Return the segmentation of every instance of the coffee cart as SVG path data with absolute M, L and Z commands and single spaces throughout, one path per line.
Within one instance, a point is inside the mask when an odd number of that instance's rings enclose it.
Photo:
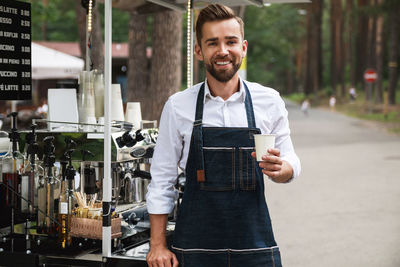
M 53 132 L 36 130 L 36 141 L 47 143 L 50 152 L 44 167 L 52 169 L 51 158 L 69 154 L 69 167 L 81 168 L 79 182 L 74 181 L 76 190 L 90 195 L 98 194 L 101 201 L 101 218 L 88 223 L 87 218 L 78 217 L 71 222 L 72 228 L 68 233 L 73 237 L 69 249 L 59 250 L 60 240 L 49 231 L 42 234 L 33 234 L 29 228 L 29 219 L 11 224 L 13 236 L 0 233 L 3 237 L 0 241 L 0 264 L 7 266 L 65 266 L 147 266 L 145 259 L 149 249 L 150 225 L 144 196 L 150 176 L 149 169 L 151 163 L 152 149 L 156 143 L 157 131 L 157 122 L 149 122 L 151 127 L 134 127 L 125 123 L 112 121 L 111 114 L 111 72 L 112 0 L 105 0 L 105 17 L 104 112 L 104 125 L 77 123 L 77 128 L 88 126 L 92 130 L 75 133 L 63 132 Z M 146 0 L 152 3 L 183 12 L 188 12 L 188 85 L 192 86 L 193 39 L 193 9 L 203 7 L 206 3 L 216 1 Z M 253 5 L 262 6 L 266 3 L 297 2 L 308 2 L 303 0 L 248 0 L 244 1 L 234 0 L 218 1 L 229 6 Z M 73 150 L 86 151 L 101 147 L 91 159 L 81 158 L 70 152 L 71 148 L 66 140 L 73 140 L 78 144 Z M 176 210 L 179 204 L 178 199 L 175 210 L 169 217 L 170 221 L 167 227 L 167 241 L 170 242 L 174 228 Z M 52 223 L 60 224 L 54 216 L 45 214 L 48 221 L 47 226 Z M 117 1 L 116 5 L 130 4 L 127 2 L 144 3 L 147 1 L 127 1 Z M 48 123 L 68 123 L 57 121 L 34 121 L 33 124 Z M 104 127 L 100 132 L 92 129 L 96 127 Z M 53 148 L 62 147 L 63 153 Z M 176 189 L 180 190 L 183 184 L 178 184 Z M 57 144 L 61 139 L 66 144 Z M 24 137 L 30 133 L 20 133 Z

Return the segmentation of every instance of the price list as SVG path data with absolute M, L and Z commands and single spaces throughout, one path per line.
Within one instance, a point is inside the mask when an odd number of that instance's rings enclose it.
M 30 100 L 32 97 L 31 60 L 31 7 L 30 3 L 21 2 L 13 0 L 1 0 L 0 3 L 0 100 Z

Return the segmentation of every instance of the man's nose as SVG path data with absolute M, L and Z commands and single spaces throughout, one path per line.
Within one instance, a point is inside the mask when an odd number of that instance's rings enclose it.
M 221 43 L 218 47 L 218 54 L 221 55 L 225 55 L 229 54 L 228 50 L 226 45 L 222 43 L 222 45 Z

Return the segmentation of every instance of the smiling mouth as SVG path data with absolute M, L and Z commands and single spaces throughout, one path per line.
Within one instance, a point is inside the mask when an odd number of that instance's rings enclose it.
M 231 62 L 229 61 L 222 61 L 220 62 L 215 62 L 216 65 L 223 66 L 227 65 Z

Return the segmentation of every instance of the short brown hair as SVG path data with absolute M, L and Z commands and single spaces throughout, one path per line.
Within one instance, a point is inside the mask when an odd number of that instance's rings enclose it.
M 203 25 L 207 22 L 219 21 L 231 19 L 233 18 L 236 19 L 240 26 L 240 31 L 243 39 L 244 37 L 244 25 L 243 21 L 240 17 L 236 16 L 232 9 L 226 6 L 219 4 L 211 4 L 201 10 L 197 19 L 196 26 L 196 36 L 198 44 L 201 46 L 202 30 Z

